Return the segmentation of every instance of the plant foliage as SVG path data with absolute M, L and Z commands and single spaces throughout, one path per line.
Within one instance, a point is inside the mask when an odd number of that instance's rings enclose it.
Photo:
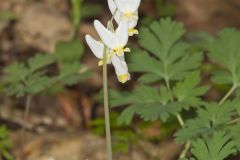
M 9 138 L 9 134 L 7 128 L 4 126 L 0 125 L 0 158 L 5 158 L 7 160 L 13 160 L 13 158 L 9 151 L 9 148 L 10 150 L 12 144 L 11 143 Z
M 192 146 L 193 146 L 191 151 L 195 158 L 196 156 L 197 160 L 208 160 L 206 159 L 213 160 L 223 160 L 229 156 L 230 155 L 236 152 L 235 146 L 229 135 L 223 132 L 215 132 L 211 138 L 207 139 L 198 139 L 195 141 L 193 141 Z
M 143 83 L 150 83 L 157 82 L 163 79 L 163 80 L 167 81 L 172 80 L 179 80 L 183 78 L 190 72 L 200 66 L 202 59 L 202 53 L 190 53 L 189 50 L 191 46 L 187 43 L 181 40 L 181 38 L 185 32 L 185 30 L 182 24 L 177 22 L 172 21 L 168 18 L 152 23 L 149 27 L 144 27 L 140 29 L 140 35 L 139 40 L 140 46 L 144 49 L 139 49 L 134 52 L 131 56 L 130 63 L 130 71 L 144 73 L 140 78 L 139 81 Z M 171 36 L 168 34 L 171 33 Z
M 239 46 L 240 40 L 240 32 L 235 29 L 225 29 L 220 32 L 219 33 L 217 39 L 213 41 L 213 42 L 209 44 L 209 54 L 210 58 L 220 64 L 225 68 L 220 70 L 215 71 L 212 78 L 215 83 L 222 84 L 232 84 L 236 86 L 238 86 L 240 82 L 240 60 L 239 62 L 240 54 L 240 50 Z
M 235 29 L 225 29 L 219 32 L 216 38 L 210 37 L 202 39 L 200 43 L 190 43 L 184 39 L 185 31 L 184 27 L 181 23 L 164 18 L 140 29 L 139 43 L 140 47 L 134 50 L 130 57 L 130 71 L 140 73 L 138 83 L 131 92 L 119 92 L 112 90 L 110 96 L 112 107 L 122 106 L 126 106 L 119 118 L 119 122 L 129 124 L 133 119 L 136 114 L 145 121 L 154 121 L 159 119 L 164 122 L 168 121 L 170 116 L 176 116 L 182 127 L 175 133 L 175 141 L 178 143 L 190 143 L 190 148 L 186 148 L 192 153 L 188 156 L 184 155 L 182 159 L 213 160 L 223 160 L 239 151 L 240 141 L 239 137 L 240 127 L 239 123 L 240 119 L 239 95 L 240 73 L 240 65 L 239 61 L 240 53 L 239 47 L 240 41 L 240 32 Z M 230 84 L 232 86 L 222 99 L 210 102 L 205 100 L 210 84 L 216 91 L 215 84 L 220 85 L 227 90 Z M 208 65 L 212 67 L 214 72 L 209 72 L 211 81 L 208 86 L 202 85 L 201 65 Z M 207 64 L 203 59 L 203 54 L 201 51 L 205 52 L 207 57 L 211 63 Z M 202 44 L 196 50 L 196 44 Z M 181 115 L 185 115 L 183 120 Z

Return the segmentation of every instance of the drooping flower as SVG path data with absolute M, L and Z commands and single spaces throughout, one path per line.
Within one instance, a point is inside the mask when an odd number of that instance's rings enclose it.
M 138 30 L 136 29 L 135 28 L 137 24 L 138 20 L 138 9 L 140 5 L 141 1 L 142 0 L 108 0 L 108 4 L 111 12 L 114 16 L 114 18 L 118 24 L 122 21 L 127 21 L 129 26 L 129 36 L 131 36 L 135 34 L 138 34 Z
M 112 63 L 115 69 L 116 75 L 117 73 L 118 80 L 119 82 L 124 83 L 129 80 L 130 80 L 130 75 L 128 71 L 128 69 L 124 56 L 117 57 L 119 56 L 114 55 L 111 60 L 112 60 Z
M 118 27 L 115 32 L 112 32 L 103 26 L 103 24 L 97 20 L 95 20 L 94 23 L 95 28 L 99 35 L 101 39 L 108 48 L 112 50 L 112 52 L 111 54 L 115 55 L 115 54 L 119 56 L 123 56 L 125 52 L 130 52 L 130 49 L 125 47 L 128 41 L 128 24 L 126 21 L 122 21 L 120 22 Z
M 111 54 L 111 50 L 109 49 L 107 49 L 108 60 L 108 64 L 112 63 L 115 69 L 116 74 L 119 82 L 124 83 L 129 80 L 130 80 L 130 75 L 128 72 L 128 68 L 125 60 L 124 55 L 120 56 L 114 55 Z M 98 64 L 99 66 L 103 65 L 103 60 L 104 48 L 104 44 L 99 41 L 97 41 L 90 36 L 91 35 L 86 35 L 85 38 L 88 45 L 95 56 L 100 59 L 99 63 Z

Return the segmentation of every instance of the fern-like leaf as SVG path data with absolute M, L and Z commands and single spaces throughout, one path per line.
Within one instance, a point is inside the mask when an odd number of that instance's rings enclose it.
M 186 121 L 185 127 L 184 128 L 180 130 L 175 134 L 176 138 L 175 140 L 180 143 L 184 142 L 188 139 L 194 139 L 198 137 L 200 137 L 204 135 L 207 135 L 225 126 L 231 120 L 231 116 L 234 110 L 234 107 L 232 107 L 232 103 L 228 101 L 222 105 L 219 106 L 218 104 L 214 103 L 205 104 L 204 108 L 199 108 L 197 112 L 197 118 Z
M 139 43 L 145 50 L 136 49 L 132 55 L 131 53 L 129 67 L 131 71 L 145 73 L 139 78 L 140 82 L 145 83 L 151 83 L 156 82 L 163 79 L 166 80 L 177 80 L 181 79 L 187 75 L 191 71 L 199 67 L 202 59 L 202 53 L 196 53 L 192 54 L 188 52 L 190 45 L 180 40 L 185 32 L 185 30 L 182 24 L 171 20 L 168 18 L 158 21 L 154 22 L 147 27 L 144 27 L 140 29 L 141 34 L 140 35 Z M 171 34 L 171 36 L 168 35 Z
M 232 84 L 236 86 L 239 85 L 240 81 L 240 64 L 239 60 L 240 56 L 240 50 L 239 46 L 240 42 L 240 32 L 234 29 L 224 29 L 218 34 L 218 38 L 216 40 L 209 44 L 209 55 L 211 59 L 215 61 L 224 66 L 226 70 L 225 71 L 223 70 L 214 72 L 213 76 L 212 80 L 216 83 L 221 84 Z
M 208 89 L 208 87 L 204 86 L 198 86 L 198 85 L 200 82 L 200 76 L 199 72 L 193 72 L 186 76 L 186 77 L 183 82 L 178 82 L 175 87 L 174 86 L 173 92 L 179 102 L 183 103 L 183 106 L 188 109 L 191 106 L 199 106 L 204 103 L 202 101 L 199 97 L 200 96 L 204 95 Z
M 196 160 L 223 160 L 229 156 L 230 155 L 236 152 L 235 146 L 233 141 L 231 140 L 231 136 L 230 136 L 224 132 L 215 132 L 212 138 L 202 139 L 198 139 L 192 143 L 192 147 L 191 151 L 193 155 L 198 159 Z
M 170 98 L 168 94 L 166 87 L 162 87 L 160 91 L 152 87 L 141 85 L 143 86 L 138 86 L 131 94 L 127 94 L 123 95 L 114 93 L 116 97 L 112 96 L 113 99 L 120 99 L 114 103 L 116 104 L 114 105 L 129 105 L 122 113 L 120 116 L 119 121 L 122 123 L 126 123 L 126 124 L 130 123 L 134 115 L 136 114 L 138 115 L 146 121 L 153 121 L 158 119 L 159 118 L 163 121 L 167 120 L 171 114 L 176 114 L 179 110 L 179 103 L 171 102 L 169 102 Z

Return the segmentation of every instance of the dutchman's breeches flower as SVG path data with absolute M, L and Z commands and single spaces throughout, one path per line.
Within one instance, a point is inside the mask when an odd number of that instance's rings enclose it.
M 124 57 L 126 52 L 130 52 L 130 49 L 126 47 L 127 41 L 128 43 L 129 36 L 133 36 L 134 34 L 138 34 L 138 32 L 135 28 L 138 22 L 138 10 L 141 0 L 108 0 L 109 7 L 112 13 L 114 18 L 118 24 L 117 30 L 115 30 L 112 23 L 112 19 L 109 21 L 107 29 L 100 21 L 96 20 L 94 22 L 94 26 L 98 34 L 102 41 L 97 41 L 90 36 L 91 35 L 86 35 L 86 39 L 87 43 L 95 56 L 100 59 L 98 65 L 101 66 L 105 61 L 109 64 L 112 63 L 114 67 L 119 81 L 123 83 L 130 80 L 130 75 L 128 72 L 128 68 Z M 104 56 L 107 60 L 103 60 Z M 107 54 L 106 57 L 104 55 Z
M 107 64 L 112 63 L 115 69 L 116 74 L 119 82 L 124 83 L 130 80 L 130 76 L 127 65 L 125 59 L 125 52 L 130 52 L 130 49 L 125 47 L 128 41 L 128 38 L 134 34 L 138 34 L 138 32 L 135 28 L 137 24 L 138 20 L 138 10 L 141 0 L 108 0 L 109 6 L 113 15 L 113 17 L 108 22 L 107 28 L 101 23 L 97 20 L 94 21 L 94 26 L 98 34 L 102 41 L 98 41 L 94 39 L 89 35 L 86 35 L 85 38 L 88 45 L 93 53 L 99 59 L 98 65 L 101 66 L 103 65 L 103 87 L 104 103 L 105 125 L 107 147 L 107 159 L 112 160 L 113 158 L 112 151 L 111 136 L 109 112 L 108 97 L 108 92 L 107 69 Z M 118 25 L 116 31 L 113 24 L 113 19 L 114 17 Z
M 118 24 L 122 21 L 126 21 L 128 22 L 129 32 L 129 36 L 133 36 L 134 34 L 138 34 L 138 30 L 136 29 L 135 28 L 138 22 L 138 9 L 140 5 L 141 1 L 142 0 L 108 0 L 108 4 L 111 12 L 114 16 L 114 18 Z
M 113 32 L 104 27 L 102 23 L 101 23 L 97 20 L 95 20 L 94 23 L 95 28 L 99 35 L 101 39 L 107 47 L 113 51 L 111 54 L 114 55 L 123 56 L 125 52 L 130 52 L 130 49 L 125 47 L 128 41 L 128 23 L 125 21 L 120 22 L 120 23 L 117 29 L 116 28 L 116 32 Z
M 128 68 L 125 60 L 124 55 L 120 56 L 110 54 L 114 51 L 110 49 L 107 49 L 108 60 L 108 64 L 112 63 L 115 69 L 115 71 L 117 75 L 119 82 L 124 83 L 128 80 L 130 80 L 130 75 L 128 72 Z M 100 67 L 103 63 L 104 45 L 104 44 L 99 41 L 97 41 L 90 36 L 91 35 L 86 35 L 86 37 L 85 38 L 88 45 L 95 56 L 100 60 L 98 64 Z

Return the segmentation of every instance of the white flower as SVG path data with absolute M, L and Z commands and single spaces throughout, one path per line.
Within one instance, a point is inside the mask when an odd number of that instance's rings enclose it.
M 116 75 L 117 73 L 118 80 L 119 82 L 124 83 L 129 80 L 130 80 L 130 74 L 128 73 L 128 69 L 124 56 L 117 57 L 119 56 L 114 55 L 111 60 L 113 65 L 115 69 Z
M 103 65 L 103 56 L 104 44 L 100 42 L 93 39 L 90 35 L 86 35 L 85 38 L 88 45 L 95 56 L 99 59 L 100 59 L 98 63 L 98 67 L 99 66 Z M 110 58 L 108 55 L 108 63 L 110 62 Z
M 124 83 L 129 80 L 130 80 L 130 75 L 128 72 L 128 68 L 125 60 L 124 55 L 120 56 L 115 55 L 111 55 L 111 50 L 109 49 L 107 49 L 108 59 L 108 63 L 112 63 L 115 69 L 116 74 L 118 78 L 119 82 Z M 104 44 L 99 41 L 97 41 L 90 36 L 91 35 L 86 35 L 85 38 L 88 45 L 95 56 L 100 59 L 99 63 L 98 64 L 100 67 L 103 63 L 104 45 Z
M 125 21 L 120 22 L 120 23 L 117 29 L 116 28 L 116 32 L 112 32 L 103 26 L 104 25 L 97 20 L 95 20 L 94 23 L 95 28 L 99 35 L 101 39 L 107 47 L 113 51 L 112 54 L 116 54 L 116 55 L 120 56 L 124 55 L 124 52 L 130 52 L 130 49 L 125 47 L 128 41 L 128 23 Z
M 135 28 L 137 24 L 138 20 L 138 9 L 140 5 L 141 1 L 142 0 L 108 0 L 108 4 L 111 12 L 114 16 L 114 18 L 118 24 L 122 21 L 127 21 L 129 26 L 129 36 L 131 36 L 135 34 L 138 34 L 138 30 L 136 29 Z

